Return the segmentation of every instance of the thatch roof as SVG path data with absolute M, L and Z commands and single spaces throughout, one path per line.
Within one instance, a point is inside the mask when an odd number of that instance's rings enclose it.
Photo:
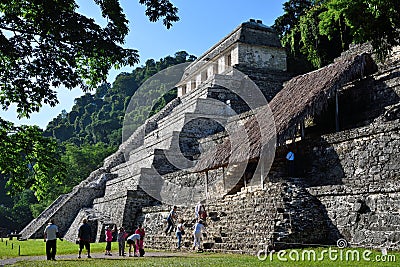
M 370 73 L 376 69 L 372 59 L 369 54 L 363 54 L 350 56 L 339 58 L 336 62 L 315 71 L 295 77 L 284 84 L 283 88 L 272 100 L 268 105 L 253 111 L 254 115 L 250 115 L 243 119 L 245 128 L 248 135 L 248 147 L 242 143 L 232 143 L 228 139 L 216 146 L 215 150 L 204 153 L 195 167 L 195 171 L 204 171 L 210 169 L 214 169 L 222 166 L 226 166 L 228 162 L 235 163 L 243 162 L 254 159 L 259 157 L 263 146 L 275 141 L 274 123 L 270 121 L 270 128 L 265 135 L 261 136 L 258 124 L 257 115 L 259 116 L 272 111 L 275 124 L 277 143 L 281 144 L 286 140 L 293 138 L 299 125 L 305 118 L 319 114 L 323 111 L 327 104 L 329 99 L 345 84 Z

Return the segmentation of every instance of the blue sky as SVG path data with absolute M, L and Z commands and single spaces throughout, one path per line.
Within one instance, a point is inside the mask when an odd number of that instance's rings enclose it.
M 130 32 L 126 39 L 125 47 L 139 50 L 141 62 L 137 65 L 142 65 L 149 58 L 159 59 L 179 51 L 184 50 L 191 54 L 199 56 L 243 22 L 247 21 L 251 18 L 262 20 L 265 25 L 271 26 L 277 17 L 283 14 L 283 6 L 284 0 L 185 0 L 171 0 L 179 9 L 180 21 L 168 30 L 162 25 L 162 21 L 151 23 L 145 15 L 145 7 L 139 4 L 139 0 L 122 0 L 120 1 L 129 21 Z M 43 106 L 39 113 L 32 113 L 30 119 L 18 120 L 14 105 L 10 107 L 8 111 L 0 111 L 0 116 L 19 125 L 23 124 L 38 125 L 43 128 L 64 109 L 70 111 L 74 103 L 74 99 L 84 93 L 79 89 L 68 90 L 63 88 L 57 89 L 60 104 L 55 107 Z M 105 20 L 101 18 L 100 9 L 95 5 L 93 0 L 78 0 L 79 12 L 93 18 L 101 25 L 105 25 Z M 131 72 L 133 68 L 126 67 L 122 69 L 110 71 L 108 81 L 113 82 L 117 74 L 123 71 Z

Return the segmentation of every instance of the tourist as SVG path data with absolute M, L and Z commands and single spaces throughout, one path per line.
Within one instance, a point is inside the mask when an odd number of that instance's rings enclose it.
M 182 236 L 183 235 L 185 234 L 184 230 L 184 226 L 182 218 L 181 220 L 180 218 L 179 223 L 177 226 L 176 233 L 177 239 L 178 237 L 177 249 L 180 249 L 181 248 L 181 244 Z
M 119 247 L 119 256 L 125 256 L 125 240 L 127 236 L 127 234 L 124 229 L 123 227 L 120 227 L 117 238 L 118 243 Z
M 56 250 L 56 243 L 58 236 L 59 238 L 58 228 L 54 223 L 54 219 L 51 219 L 46 227 L 44 231 L 44 240 L 46 243 L 46 252 L 47 260 L 55 260 Z M 60 240 L 62 240 L 61 237 Z
M 198 203 L 195 208 L 195 222 L 196 222 L 201 219 L 205 225 L 207 214 L 205 207 L 201 202 L 198 202 Z
M 177 217 L 177 216 L 176 212 L 177 208 L 175 205 L 172 210 L 170 212 L 167 218 L 167 228 L 165 230 L 165 234 L 168 235 L 173 231 L 174 227 L 174 221 Z
M 290 177 L 294 176 L 294 167 L 295 169 L 294 162 L 294 157 L 295 159 L 294 151 L 293 153 L 290 149 L 286 156 L 287 163 L 288 169 L 288 176 Z
M 111 246 L 113 239 L 113 232 L 115 232 L 115 226 L 113 230 L 109 225 L 106 229 L 105 233 L 106 237 L 106 242 L 107 242 L 105 251 L 105 255 L 107 255 L 112 256 L 111 251 Z
M 132 246 L 134 250 L 134 254 L 133 254 L 136 258 L 137 254 L 137 252 L 136 248 L 137 244 L 140 240 L 141 236 L 138 234 L 134 234 L 127 237 L 127 242 L 129 246 L 129 257 L 133 257 L 132 256 Z
M 200 251 L 201 249 L 201 243 L 200 245 L 202 233 L 203 231 L 207 233 L 207 231 L 204 226 L 202 220 L 200 220 L 195 224 L 193 233 L 194 239 L 193 250 L 195 250 L 197 246 Z
M 91 258 L 90 254 L 90 250 L 91 232 L 91 228 L 87 222 L 87 219 L 83 219 L 82 224 L 79 228 L 78 231 L 79 247 L 79 251 L 78 258 L 81 258 L 81 253 L 84 247 L 86 248 L 87 252 L 87 257 L 90 258 Z
M 195 207 L 195 222 L 197 222 L 200 218 L 200 216 L 199 216 L 202 205 L 200 201 L 199 201 Z
M 137 229 L 136 228 L 135 234 L 139 234 L 140 235 L 140 239 L 137 243 L 137 247 L 136 245 L 137 250 L 139 253 L 140 257 L 143 257 L 145 253 L 144 248 L 144 243 L 145 231 L 142 225 L 140 223 Z

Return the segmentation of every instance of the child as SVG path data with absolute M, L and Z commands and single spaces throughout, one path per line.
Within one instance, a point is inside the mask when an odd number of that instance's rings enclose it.
M 202 231 L 203 231 L 207 232 L 203 224 L 203 221 L 201 220 L 199 220 L 198 223 L 195 224 L 193 233 L 194 239 L 193 250 L 195 250 L 196 246 L 198 246 L 199 251 L 201 251 L 200 240 L 201 242 Z
M 176 233 L 177 239 L 178 237 L 177 249 L 180 249 L 181 245 L 182 236 L 184 233 L 184 226 L 182 218 L 181 220 L 180 218 L 179 223 L 177 226 Z
M 125 250 L 124 252 L 125 246 L 125 240 L 127 235 L 123 227 L 120 227 L 119 232 L 117 238 L 118 243 L 119 247 L 119 256 L 125 256 Z

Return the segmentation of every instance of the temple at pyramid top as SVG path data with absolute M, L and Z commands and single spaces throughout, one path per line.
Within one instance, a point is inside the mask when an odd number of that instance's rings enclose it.
M 286 55 L 285 50 L 281 45 L 278 34 L 272 28 L 265 25 L 259 20 L 250 19 L 249 21 L 243 23 L 212 47 L 186 68 L 181 81 L 177 84 L 179 97 L 184 95 L 196 89 L 202 83 L 213 77 L 216 74 L 224 74 L 232 67 L 236 67 L 239 65 L 252 68 L 286 71 Z

